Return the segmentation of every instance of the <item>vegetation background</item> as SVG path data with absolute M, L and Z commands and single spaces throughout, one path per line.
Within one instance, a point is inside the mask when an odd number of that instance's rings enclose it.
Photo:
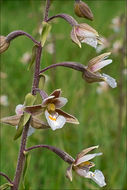
M 80 73 L 69 69 L 60 67 L 46 72 L 49 79 L 44 89 L 50 94 L 54 89 L 61 88 L 63 92 L 62 95 L 69 100 L 64 110 L 76 116 L 80 122 L 79 126 L 67 124 L 60 130 L 53 131 L 49 130 L 44 131 L 38 130 L 31 136 L 29 137 L 27 146 L 31 146 L 37 144 L 47 144 L 55 146 L 69 153 L 74 157 L 83 149 L 95 145 L 100 145 L 98 152 L 103 152 L 103 155 L 94 159 L 96 169 L 102 170 L 106 178 L 107 186 L 103 189 L 118 189 L 123 190 L 127 189 L 126 182 L 126 162 L 125 158 L 126 152 L 126 146 L 125 142 L 126 138 L 125 129 L 125 95 L 126 71 L 124 68 L 123 55 L 120 53 L 110 55 L 113 60 L 112 64 L 103 69 L 103 72 L 115 77 L 118 83 L 118 87 L 114 89 L 109 89 L 98 93 L 99 83 L 88 84 L 83 80 Z M 31 53 L 33 44 L 30 40 L 24 37 L 19 37 L 12 42 L 9 49 L 1 57 L 1 71 L 7 77 L 1 77 L 1 95 L 5 94 L 8 98 L 8 106 L 1 105 L 1 117 L 10 115 L 14 115 L 16 105 L 24 103 L 24 97 L 31 89 L 33 70 L 27 71 L 27 64 L 23 64 L 21 61 L 22 56 L 27 52 Z M 36 150 L 31 152 L 31 158 L 26 178 L 26 189 L 33 190 L 40 190 L 45 189 L 49 190 L 64 189 L 100 189 L 97 185 L 89 179 L 85 179 L 78 176 L 73 172 L 73 182 L 70 182 L 65 176 L 66 168 L 69 166 L 56 155 L 47 150 Z M 86 1 L 92 10 L 94 15 L 94 21 L 89 21 L 75 16 L 73 8 L 74 0 L 56 0 L 52 3 L 49 16 L 59 13 L 66 13 L 75 17 L 80 23 L 85 22 L 91 25 L 103 36 L 108 37 L 115 34 L 115 38 L 111 42 L 111 46 L 102 52 L 112 51 L 113 43 L 117 40 L 123 40 L 124 36 L 124 25 L 121 25 L 120 32 L 115 33 L 111 27 L 112 19 L 117 16 L 125 15 L 125 0 L 92 0 Z M 52 25 L 51 34 L 43 51 L 43 56 L 41 62 L 41 67 L 43 68 L 53 63 L 57 63 L 63 61 L 76 61 L 86 65 L 90 59 L 98 55 L 95 49 L 83 43 L 82 49 L 71 42 L 70 37 L 71 26 L 62 19 L 56 19 Z M 23 30 L 31 34 L 37 39 L 39 39 L 38 29 L 41 24 L 43 16 L 43 10 L 46 1 L 36 0 L 1 0 L 1 35 L 6 35 L 15 30 Z M 13 137 L 15 133 L 15 128 L 1 124 L 1 148 L 0 165 L 1 171 L 6 173 L 13 179 L 16 166 L 20 142 L 20 139 L 13 141 Z M 4 178 L 0 176 L 0 184 L 6 182 Z M 50 45 L 53 43 L 55 50 L 53 54 Z M 50 47 L 51 53 L 47 47 Z

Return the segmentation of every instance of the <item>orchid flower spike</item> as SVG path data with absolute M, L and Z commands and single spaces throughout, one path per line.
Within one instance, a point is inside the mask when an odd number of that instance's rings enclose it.
M 100 82 L 104 81 L 110 86 L 113 88 L 117 87 L 117 85 L 116 80 L 108 75 L 103 73 L 102 75 L 99 71 L 101 71 L 99 70 L 106 66 L 110 64 L 111 62 L 112 64 L 112 60 L 111 59 L 107 59 L 108 57 L 111 53 L 109 52 L 107 53 L 105 53 L 98 56 L 89 61 L 88 65 L 85 69 L 83 74 L 83 78 L 88 82 L 90 83 L 95 82 Z
M 88 154 L 88 152 L 89 152 L 99 147 L 100 146 L 94 146 L 83 150 L 82 152 L 78 154 L 75 160 L 67 169 L 66 173 L 66 177 L 69 178 L 70 181 L 72 181 L 72 169 L 80 176 L 82 177 L 91 179 L 101 187 L 105 186 L 106 185 L 105 180 L 103 173 L 99 170 L 95 170 L 94 172 L 90 171 L 90 168 L 94 167 L 95 165 L 94 163 L 90 161 L 92 159 L 96 157 L 97 156 L 99 156 L 103 154 L 101 153 Z
M 96 49 L 98 44 L 102 44 L 102 41 L 101 43 L 99 35 L 97 31 L 87 24 L 85 23 L 80 23 L 82 24 L 74 25 L 71 32 L 71 37 L 72 41 L 76 43 L 81 49 L 81 43 L 85 43 L 95 48 Z
M 23 114 L 24 110 L 24 105 L 20 104 L 16 106 L 15 111 L 17 116 L 19 116 Z M 28 136 L 31 136 L 35 131 L 35 130 L 30 124 L 28 132 Z M 16 126 L 16 130 L 18 127 L 19 126 Z
M 44 98 L 41 105 L 29 106 L 24 109 L 27 112 L 33 114 L 38 114 L 44 111 L 46 119 L 48 123 L 48 124 L 51 128 L 53 130 L 59 129 L 63 127 L 66 122 L 68 123 L 79 124 L 78 120 L 73 116 L 65 112 L 60 109 L 61 108 L 67 103 L 67 99 L 63 97 L 59 96 L 61 95 L 61 91 L 62 90 L 58 89 L 54 91 L 50 94 L 50 95 Z

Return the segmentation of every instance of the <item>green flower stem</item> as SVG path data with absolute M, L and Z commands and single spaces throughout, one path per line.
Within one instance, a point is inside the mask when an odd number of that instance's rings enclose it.
M 55 153 L 66 162 L 70 164 L 71 164 L 75 161 L 74 158 L 73 159 L 70 155 L 63 151 L 55 147 L 48 145 L 37 145 L 33 146 L 29 148 L 25 149 L 25 153 L 26 152 L 39 148 L 45 148 L 50 150 Z
M 36 54 L 36 58 L 35 69 L 33 83 L 32 90 L 32 94 L 35 95 L 36 95 L 36 88 L 38 88 L 39 80 L 40 67 L 40 63 L 42 51 L 41 43 L 37 48 Z
M 44 16 L 44 21 L 46 22 L 48 18 L 48 14 L 50 6 L 50 0 L 46 0 L 46 3 Z
M 67 67 L 72 69 L 77 70 L 81 72 L 84 72 L 85 68 L 85 66 L 79 63 L 73 62 L 60 62 L 62 63 L 53 64 L 47 67 L 40 71 L 40 74 L 48 70 L 49 69 L 54 68 L 60 66 Z
M 13 184 L 11 180 L 7 175 L 2 172 L 0 172 L 0 175 L 6 178 L 8 182 L 11 182 L 9 183 Z
M 60 14 L 53 16 L 48 19 L 47 22 L 48 22 L 56 18 L 62 18 L 68 22 L 71 26 L 74 26 L 78 24 L 76 20 L 71 16 L 67 14 Z
M 21 176 L 22 174 L 23 168 L 24 166 L 25 156 L 23 152 L 24 152 L 27 140 L 27 135 L 29 127 L 29 124 L 30 120 L 29 120 L 26 125 L 25 125 L 23 130 L 21 142 L 20 146 L 20 150 L 19 153 L 17 166 L 14 179 L 13 183 L 13 187 L 12 185 L 11 190 L 18 190 L 19 185 Z
M 21 30 L 16 30 L 18 31 L 14 31 L 10 33 L 6 36 L 6 40 L 9 44 L 11 41 L 11 40 L 15 39 L 17 37 L 24 35 L 31 39 L 35 44 L 39 45 L 39 42 L 34 39 L 31 35 Z

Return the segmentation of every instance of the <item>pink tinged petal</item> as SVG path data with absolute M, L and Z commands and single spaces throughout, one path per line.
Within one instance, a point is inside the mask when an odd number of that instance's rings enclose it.
M 101 62 L 102 61 L 103 61 L 108 58 L 111 53 L 112 52 L 107 52 L 109 53 L 104 53 L 96 57 L 95 57 L 89 61 L 88 66 L 89 69 L 94 65 L 97 63 Z
M 106 60 L 99 62 L 95 64 L 89 68 L 91 72 L 96 72 L 106 66 L 112 63 L 112 61 L 113 60 L 109 59 L 107 60 Z
M 46 110 L 45 113 L 46 118 L 49 125 L 52 129 L 53 130 L 59 129 L 63 127 L 66 122 L 66 121 L 65 117 L 64 117 L 60 115 L 56 114 L 53 116 Z
M 104 78 L 104 79 L 108 84 L 110 86 L 113 88 L 116 88 L 117 87 L 117 83 L 115 79 L 106 74 L 103 73 L 102 75 Z
M 76 160 L 79 158 L 83 157 L 84 155 L 93 150 L 99 147 L 99 145 L 95 146 L 93 146 L 83 150 L 78 154 Z
M 78 38 L 77 38 L 75 25 L 72 29 L 71 33 L 71 37 L 72 41 L 76 43 L 78 46 L 79 44 L 80 49 L 81 48 L 81 44 Z
M 16 106 L 15 111 L 17 115 L 22 115 L 23 113 L 23 111 L 24 105 L 20 104 Z
M 61 89 L 57 89 L 53 91 L 49 96 L 54 96 L 55 98 L 59 98 L 61 94 Z
M 91 175 L 91 179 L 101 187 L 105 186 L 106 185 L 105 180 L 105 178 L 103 174 L 100 170 L 95 170 L 95 172 L 91 172 L 90 177 Z
M 71 182 L 72 180 L 72 165 L 68 167 L 66 171 L 66 176 Z
M 97 31 L 89 25 L 85 23 L 82 23 L 78 25 L 82 30 L 86 30 L 91 32 L 95 34 L 97 36 L 99 36 Z
M 93 154 L 88 154 L 78 159 L 77 160 L 75 164 L 74 165 L 76 166 L 82 163 L 90 160 L 97 156 L 99 156 L 103 154 L 101 153 L 95 153 Z
M 52 101 L 55 97 L 54 94 L 53 96 L 49 96 L 49 97 L 43 100 L 42 105 L 42 106 L 46 106 L 48 104 L 52 102 Z
M 54 103 L 56 108 L 60 108 L 64 106 L 68 101 L 67 98 L 61 97 L 54 99 L 52 103 Z
M 84 39 L 80 42 L 85 43 L 95 48 L 96 50 L 97 44 L 98 43 L 96 38 L 86 38 Z
M 73 116 L 59 109 L 56 109 L 56 112 L 60 115 L 64 116 L 66 118 L 66 122 L 69 123 L 75 124 L 79 124 L 79 121 Z
M 96 38 L 96 37 L 95 33 L 91 32 L 87 30 L 85 30 L 81 28 L 77 28 L 76 31 L 77 36 L 82 37 L 88 38 L 86 37 L 91 38 Z

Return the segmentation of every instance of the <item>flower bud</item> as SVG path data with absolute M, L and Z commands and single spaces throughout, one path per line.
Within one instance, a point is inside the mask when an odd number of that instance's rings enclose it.
M 8 43 L 5 36 L 0 36 L 0 53 L 2 53 L 7 50 L 10 44 L 11 43 Z
M 74 7 L 75 14 L 79 17 L 88 18 L 86 19 L 93 20 L 93 14 L 91 10 L 90 9 L 87 4 L 79 0 L 80 1 L 76 1 Z

